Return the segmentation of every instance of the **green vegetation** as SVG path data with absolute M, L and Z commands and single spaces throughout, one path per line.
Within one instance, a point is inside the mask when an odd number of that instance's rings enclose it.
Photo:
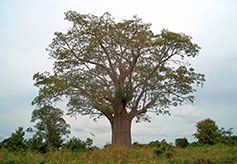
M 92 150 L 84 151 L 64 151 L 66 150 L 51 151 L 47 154 L 43 154 L 36 152 L 29 151 L 21 152 L 11 152 L 6 149 L 0 149 L 0 164 L 14 164 L 18 163 L 25 164 L 63 164 L 67 163 L 74 164 L 114 164 L 134 164 L 132 163 L 141 164 L 157 164 L 155 163 L 164 164 L 216 164 L 224 164 L 237 162 L 237 146 L 216 145 L 212 146 L 194 147 L 188 147 L 185 149 L 172 147 L 170 144 L 169 146 L 172 150 L 172 155 L 167 157 L 167 152 L 163 152 L 165 153 L 157 156 L 157 147 L 153 147 L 146 145 L 142 147 L 133 146 L 129 149 L 124 147 L 114 146 L 108 146 L 104 149 L 94 148 Z M 167 149 L 169 153 L 170 150 Z
M 100 17 L 90 14 L 81 14 L 74 11 L 67 11 L 65 19 L 73 24 L 66 33 L 59 32 L 55 32 L 55 36 L 48 49 L 50 58 L 54 60 L 53 70 L 40 73 L 36 73 L 33 77 L 35 84 L 39 89 L 38 96 L 33 100 L 33 104 L 53 105 L 58 101 L 62 99 L 67 99 L 68 113 L 71 116 L 76 116 L 77 114 L 88 115 L 95 119 L 105 116 L 109 121 L 112 128 L 112 144 L 116 145 L 131 146 L 131 124 L 133 119 L 137 118 L 137 121 L 149 121 L 147 110 L 157 114 L 169 114 L 168 108 L 186 103 L 192 103 L 195 99 L 194 93 L 196 90 L 193 85 L 202 86 L 205 81 L 204 74 L 198 73 L 188 62 L 190 58 L 194 58 L 198 55 L 200 48 L 197 44 L 193 42 L 191 37 L 183 33 L 176 33 L 163 29 L 159 34 L 155 34 L 151 29 L 151 24 L 144 23 L 140 18 L 134 16 L 133 19 L 116 22 L 112 15 L 105 13 Z
M 70 139 L 70 141 L 65 144 L 64 144 L 62 148 L 65 150 L 74 151 L 74 152 L 77 151 L 75 152 L 83 151 L 92 150 L 93 146 L 92 148 L 93 140 L 89 138 L 88 137 L 86 141 L 83 141 L 78 138 L 72 137 L 74 138 Z
M 32 116 L 31 121 L 33 122 L 37 122 L 35 126 L 34 125 L 34 129 L 30 128 L 27 129 L 28 132 L 32 132 L 34 133 L 32 143 L 38 142 L 42 142 L 47 145 L 47 149 L 49 149 L 52 147 L 60 148 L 64 140 L 63 141 L 63 136 L 68 136 L 66 135 L 70 133 L 69 127 L 70 129 L 70 125 L 66 123 L 64 119 L 63 118 L 63 112 L 62 110 L 58 108 L 54 108 L 53 106 L 44 104 L 42 106 L 42 101 L 38 102 L 36 102 L 38 106 L 38 109 L 36 109 L 32 112 Z
M 200 139 L 196 142 L 189 144 L 187 138 L 179 138 L 175 140 L 175 146 L 166 142 L 166 140 L 158 141 L 159 140 L 153 141 L 148 144 L 140 144 L 136 142 L 133 144 L 131 148 L 114 145 L 107 145 L 103 148 L 99 148 L 92 146 L 93 140 L 89 138 L 85 141 L 79 139 L 74 137 L 65 143 L 59 145 L 52 145 L 52 147 L 47 147 L 47 142 L 39 136 L 35 135 L 31 138 L 27 140 L 24 137 L 25 133 L 21 127 L 7 139 L 0 143 L 0 164 L 32 164 L 30 163 L 38 164 L 63 164 L 67 163 L 74 164 L 80 163 L 81 164 L 105 164 L 103 163 L 112 164 L 123 164 L 127 163 L 131 164 L 135 163 L 144 164 L 156 163 L 163 164 L 216 164 L 237 163 L 237 136 L 231 136 L 231 131 L 225 131 L 223 128 L 219 129 L 210 118 L 197 123 L 199 128 L 200 122 L 210 126 L 201 126 L 201 133 L 198 127 L 196 134 L 200 134 L 205 136 L 213 134 L 211 133 L 207 134 L 202 132 L 207 132 L 214 127 L 215 131 L 213 132 L 223 132 L 218 134 L 218 138 L 223 138 L 214 143 L 205 141 Z M 205 122 L 212 123 L 213 127 Z
M 189 145 L 188 140 L 185 138 L 179 138 L 175 140 L 175 143 L 176 147 L 185 148 Z
M 237 163 L 237 136 L 232 136 L 232 131 L 219 128 L 212 119 L 207 119 L 196 123 L 197 131 L 193 136 L 199 141 L 189 144 L 187 138 L 179 138 L 175 140 L 176 147 L 164 140 L 151 142 L 147 144 L 131 143 L 131 123 L 133 119 L 150 121 L 147 114 L 148 109 L 157 114 L 167 114 L 169 107 L 195 101 L 193 84 L 202 86 L 205 81 L 204 74 L 197 73 L 188 61 L 189 57 L 196 57 L 200 49 L 198 45 L 192 42 L 192 38 L 186 34 L 173 32 L 163 29 L 160 34 L 154 34 L 151 29 L 151 24 L 142 23 L 142 19 L 136 17 L 116 23 L 111 15 L 107 13 L 99 17 L 90 14 L 84 15 L 71 11 L 66 13 L 66 19 L 74 24 L 66 33 L 56 32 L 53 40 L 48 49 L 50 57 L 55 60 L 52 73 L 47 72 L 37 73 L 33 77 L 35 84 L 39 89 L 39 93 L 31 103 L 37 107 L 32 114 L 31 121 L 35 123 L 34 128 L 28 128 L 27 132 L 33 133 L 32 138 L 24 139 L 25 132 L 21 126 L 10 137 L 0 142 L 0 164 L 63 164 L 67 163 L 74 164 L 97 164 L 112 163 L 147 164 L 151 163 L 168 164 L 214 164 Z M 74 137 L 65 143 L 64 137 L 70 133 L 70 126 L 63 118 L 63 110 L 56 107 L 58 100 L 68 99 L 68 115 L 73 116 L 80 115 L 89 115 L 95 119 L 105 116 L 110 122 L 112 129 L 112 145 L 106 145 L 103 149 L 92 146 L 93 140 L 89 138 L 85 141 Z
M 17 129 L 15 133 L 12 133 L 10 137 L 2 141 L 2 143 L 0 143 L 0 148 L 3 147 L 9 149 L 11 151 L 20 151 L 25 149 L 26 147 L 26 140 L 24 138 L 25 132 L 24 132 L 22 127 L 18 127 L 18 131 Z
M 203 120 L 197 123 L 196 128 L 197 128 L 197 132 L 194 135 L 195 138 L 197 138 L 199 143 L 204 144 L 212 145 L 220 143 L 224 143 L 231 144 L 231 141 L 232 143 L 230 136 L 231 138 L 232 131 L 231 131 L 232 129 L 227 130 L 227 131 L 223 128 L 221 128 L 219 129 L 215 122 L 215 121 L 212 120 L 208 118 L 208 119 Z

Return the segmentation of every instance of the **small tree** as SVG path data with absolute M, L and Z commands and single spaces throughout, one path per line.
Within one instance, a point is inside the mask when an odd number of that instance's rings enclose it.
M 230 136 L 232 134 L 231 129 L 227 130 L 227 131 L 223 128 L 219 129 L 215 122 L 215 121 L 212 120 L 208 118 L 209 119 L 206 119 L 197 123 L 196 128 L 197 128 L 197 132 L 194 134 L 193 134 L 196 139 L 198 139 L 198 142 L 202 144 L 206 144 L 213 145 L 219 143 L 225 143 L 226 141 L 226 136 L 228 135 Z
M 17 129 L 15 133 L 12 133 L 10 137 L 2 141 L 2 147 L 4 147 L 12 151 L 20 151 L 25 149 L 26 147 L 26 140 L 24 138 L 25 132 L 23 131 L 23 127 L 18 127 L 18 131 Z
M 175 143 L 176 147 L 186 148 L 189 144 L 187 139 L 185 137 L 183 138 L 179 138 L 175 140 Z
M 34 127 L 36 128 L 36 132 L 35 136 L 39 136 L 37 137 L 42 138 L 46 141 L 47 145 L 48 148 L 53 147 L 60 147 L 63 141 L 63 136 L 68 134 L 70 133 L 69 126 L 62 117 L 63 115 L 63 111 L 50 105 L 44 105 L 44 106 L 38 109 L 35 109 L 32 114 L 32 118 L 31 121 L 34 122 L 38 121 Z M 28 131 L 32 131 L 34 130 L 30 130 Z

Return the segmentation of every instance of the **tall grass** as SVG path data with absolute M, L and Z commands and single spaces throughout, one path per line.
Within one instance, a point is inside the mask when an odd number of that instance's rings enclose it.
M 11 152 L 5 149 L 0 149 L 0 164 L 68 164 L 66 163 L 73 164 L 221 164 L 232 163 L 237 162 L 237 147 L 231 146 L 217 145 L 215 146 L 189 147 L 185 149 L 179 148 L 174 148 L 172 156 L 169 159 L 165 156 L 157 156 L 156 151 L 157 147 L 150 147 L 146 146 L 140 147 L 133 147 L 129 149 L 124 147 L 113 146 L 109 146 L 104 149 L 95 148 L 91 151 L 77 152 L 68 151 L 64 150 L 52 151 L 46 154 L 42 154 L 35 152 L 25 151 L 27 152 Z

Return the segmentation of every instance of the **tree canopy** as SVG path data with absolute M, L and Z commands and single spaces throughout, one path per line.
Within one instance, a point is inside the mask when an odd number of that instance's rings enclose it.
M 200 49 L 199 46 L 191 41 L 191 37 L 183 33 L 179 33 L 171 32 L 165 29 L 159 34 L 154 34 L 151 29 L 151 24 L 143 23 L 141 19 L 135 16 L 130 20 L 126 20 L 116 23 L 114 19 L 109 13 L 105 13 L 100 17 L 89 14 L 85 15 L 72 11 L 67 11 L 65 19 L 73 23 L 72 27 L 65 33 L 56 32 L 55 37 L 47 50 L 50 56 L 54 61 L 53 72 L 36 73 L 34 76 L 35 84 L 39 89 L 39 95 L 34 99 L 33 104 L 37 102 L 46 103 L 50 103 L 60 100 L 61 95 L 68 98 L 68 114 L 72 116 L 77 114 L 88 115 L 94 118 L 107 117 L 112 125 L 112 131 L 117 131 L 113 129 L 120 129 L 118 133 L 123 133 L 119 124 L 126 118 L 129 122 L 120 126 L 130 126 L 131 120 L 136 117 L 140 120 L 148 120 L 147 111 L 151 111 L 157 114 L 163 114 L 168 113 L 169 106 L 176 106 L 186 102 L 193 102 L 195 98 L 192 93 L 196 91 L 193 87 L 193 84 L 202 85 L 205 80 L 204 75 L 196 72 L 186 58 L 196 57 Z M 117 126 L 115 122 L 120 122 Z
M 46 105 L 34 110 L 32 113 L 32 117 L 31 121 L 33 122 L 37 122 L 35 126 L 34 126 L 36 130 L 34 130 L 31 128 L 28 129 L 29 132 L 35 132 L 33 139 L 37 140 L 42 139 L 47 143 L 48 148 L 53 147 L 60 147 L 63 141 L 63 136 L 64 136 L 70 133 L 69 129 L 70 125 L 66 123 L 64 119 L 63 118 L 63 111 L 58 108 L 54 108 L 53 106 Z
M 196 139 L 198 139 L 198 142 L 202 144 L 206 144 L 213 145 L 219 143 L 227 143 L 231 142 L 231 139 L 232 129 L 227 130 L 227 132 L 224 128 L 220 128 L 220 130 L 218 126 L 217 126 L 215 121 L 209 118 L 204 120 L 203 120 L 197 123 L 196 126 L 197 130 L 195 134 L 193 134 Z

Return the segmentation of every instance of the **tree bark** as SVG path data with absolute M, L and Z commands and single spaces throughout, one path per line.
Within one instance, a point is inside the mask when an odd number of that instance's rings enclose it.
M 120 145 L 128 147 L 132 146 L 131 145 L 131 121 L 128 117 L 128 114 L 126 113 L 121 113 L 116 115 L 115 114 L 113 122 L 111 123 L 112 129 L 112 144 L 115 145 Z
M 52 132 L 50 122 L 48 122 L 46 123 L 48 132 L 47 137 L 47 151 L 49 151 L 52 146 Z

